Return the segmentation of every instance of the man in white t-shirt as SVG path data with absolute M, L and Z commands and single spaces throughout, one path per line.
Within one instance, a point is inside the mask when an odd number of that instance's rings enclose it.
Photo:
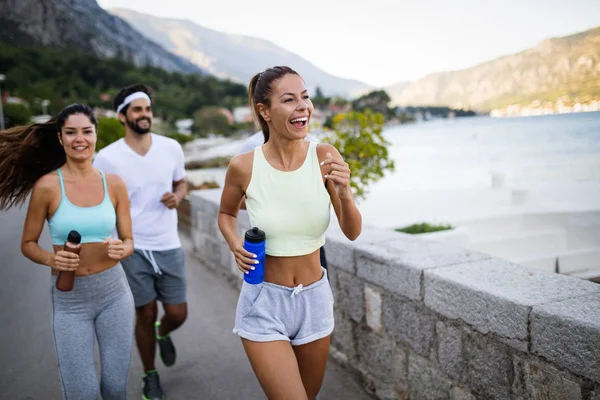
M 243 143 L 237 154 L 243 154 L 253 150 L 255 148 L 264 144 L 264 135 L 262 131 L 258 131 L 246 139 Z M 325 252 L 324 247 L 320 247 L 320 256 L 321 264 L 323 268 L 327 269 L 327 264 Z M 305 139 L 312 142 L 317 142 L 319 141 L 308 133 Z M 240 206 L 241 209 L 246 209 L 245 200 L 243 197 Z
M 167 366 L 174 365 L 176 358 L 175 348 L 169 334 L 182 325 L 187 316 L 186 283 L 184 255 L 178 233 L 177 207 L 187 194 L 187 186 L 185 181 L 184 154 L 180 144 L 173 139 L 150 133 L 152 121 L 151 89 L 144 85 L 133 85 L 123 89 L 115 96 L 115 106 L 119 119 L 125 127 L 125 137 L 100 150 L 94 160 L 94 165 L 105 172 L 117 174 L 125 181 L 129 193 L 134 243 L 134 253 L 128 258 L 121 261 L 133 294 L 136 310 L 136 341 L 144 369 L 142 396 L 147 399 L 156 400 L 164 399 L 155 365 L 156 343 L 158 342 L 162 361 Z M 157 322 L 158 311 L 157 300 L 163 303 L 164 316 Z

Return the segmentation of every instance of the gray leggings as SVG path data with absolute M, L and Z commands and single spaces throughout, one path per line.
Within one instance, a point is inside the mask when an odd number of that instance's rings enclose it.
M 134 323 L 134 309 L 133 298 L 121 265 L 117 265 L 95 275 L 76 277 L 73 290 L 68 292 L 59 291 L 55 287 L 56 276 L 52 275 L 52 294 L 53 312 L 52 327 L 64 400 L 98 400 L 101 391 L 103 400 L 126 400 L 127 376 L 130 362 Z M 101 383 L 99 388 L 95 365 L 94 335 L 97 339 L 101 363 Z

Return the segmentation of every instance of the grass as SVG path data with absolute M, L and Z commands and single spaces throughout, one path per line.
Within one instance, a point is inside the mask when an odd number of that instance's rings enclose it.
M 435 232 L 453 229 L 452 225 L 434 225 L 426 223 L 418 223 L 420 224 L 415 224 L 401 228 L 397 228 L 396 231 L 411 234 L 419 234 L 426 233 Z

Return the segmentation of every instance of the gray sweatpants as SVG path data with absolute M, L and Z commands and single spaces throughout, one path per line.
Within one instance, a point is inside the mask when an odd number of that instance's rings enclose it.
M 134 309 L 133 298 L 121 265 L 117 265 L 95 275 L 76 277 L 73 290 L 68 292 L 58 291 L 55 286 L 56 276 L 52 275 L 52 296 L 53 312 L 52 327 L 64 400 L 98 400 L 101 392 L 103 400 L 126 400 L 127 376 L 130 362 L 134 323 Z M 94 359 L 94 338 L 97 339 L 101 363 L 101 383 L 99 388 Z

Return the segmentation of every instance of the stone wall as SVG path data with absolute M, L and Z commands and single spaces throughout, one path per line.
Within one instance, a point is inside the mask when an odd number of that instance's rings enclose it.
M 380 399 L 521 399 L 600 400 L 600 284 L 517 265 L 479 253 L 394 232 L 365 227 L 360 237 L 354 242 L 345 239 L 333 217 L 325 246 L 331 284 L 335 297 L 336 328 L 332 337 L 331 356 L 355 373 L 366 389 Z M 195 255 L 238 289 L 243 279 L 217 226 L 220 189 L 193 192 L 190 197 L 193 241 Z M 241 210 L 238 225 L 240 233 L 250 228 L 247 213 Z

